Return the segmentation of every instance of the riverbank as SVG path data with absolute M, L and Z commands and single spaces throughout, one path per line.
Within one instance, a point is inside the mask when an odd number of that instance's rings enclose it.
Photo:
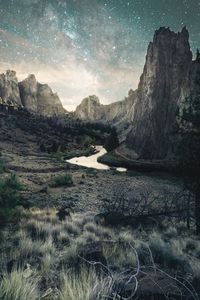
M 156 160 L 147 160 L 135 159 L 131 159 L 120 153 L 118 149 L 117 149 L 105 154 L 98 158 L 98 162 L 104 164 L 109 165 L 107 166 L 114 167 L 119 168 L 119 167 L 128 169 L 129 170 L 134 170 L 143 172 L 147 172 L 158 171 L 158 172 L 162 171 L 167 172 L 171 172 L 173 173 L 176 169 L 176 163 L 168 161 Z

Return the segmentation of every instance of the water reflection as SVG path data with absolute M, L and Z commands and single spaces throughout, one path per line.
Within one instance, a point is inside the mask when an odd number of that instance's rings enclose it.
M 75 157 L 71 159 L 67 160 L 67 162 L 73 164 L 90 168 L 92 168 L 104 170 L 109 170 L 110 168 L 110 167 L 97 161 L 98 158 L 108 152 L 106 150 L 103 146 L 96 146 L 97 153 L 87 157 L 85 156 L 79 157 Z M 120 172 L 123 172 L 128 171 L 124 168 L 116 168 L 116 170 Z

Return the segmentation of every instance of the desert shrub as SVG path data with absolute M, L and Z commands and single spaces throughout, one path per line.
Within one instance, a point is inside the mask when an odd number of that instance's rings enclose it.
M 96 233 L 98 229 L 96 224 L 91 222 L 89 223 L 88 223 L 84 226 L 84 230 L 88 231 L 92 233 Z
M 149 244 L 150 250 L 151 248 L 152 253 L 155 263 L 167 268 L 177 270 L 183 270 L 188 267 L 188 265 L 179 246 L 180 246 L 178 241 L 170 242 L 166 242 L 163 240 L 159 234 L 153 233 L 150 238 Z
M 0 158 L 0 174 L 5 172 L 6 171 L 6 167 L 1 157 Z
M 19 241 L 19 245 L 17 249 L 18 253 L 19 251 L 18 257 L 19 255 L 18 259 L 23 263 L 28 259 L 32 258 L 33 259 L 37 258 L 49 253 L 50 254 L 55 254 L 55 247 L 54 247 L 52 238 L 50 237 L 46 240 L 45 241 L 41 240 L 34 240 L 34 241 L 28 236 L 26 234 L 22 229 L 20 235 L 18 235 Z M 14 250 L 15 252 L 16 254 L 16 250 Z
M 68 247 L 66 249 L 63 253 L 62 257 L 60 261 L 61 268 L 64 269 L 66 267 L 72 267 L 76 266 L 79 261 L 78 252 L 78 247 L 76 243 L 73 243 Z
M 175 238 L 177 235 L 177 229 L 174 227 L 170 227 L 172 226 L 168 227 L 164 234 L 165 237 L 170 239 L 171 238 Z
M 25 229 L 30 236 L 32 240 L 40 239 L 44 241 L 50 236 L 51 232 L 52 229 L 50 224 L 35 220 L 29 220 L 25 226 Z
M 73 183 L 72 175 L 70 174 L 65 174 L 61 175 L 58 175 L 53 177 L 50 185 L 53 187 L 67 186 L 71 186 Z
M 74 222 L 78 227 L 82 227 L 86 224 L 89 223 L 94 222 L 94 217 L 91 213 L 90 211 L 90 213 L 80 214 L 81 213 L 76 213 L 72 215 L 73 224 Z
M 124 242 L 108 243 L 110 242 L 106 243 L 103 243 L 103 254 L 107 261 L 108 265 L 111 265 L 115 267 L 115 269 L 122 269 L 127 268 L 127 269 L 131 267 L 133 268 L 137 266 L 137 261 L 136 256 L 134 252 L 131 248 L 128 243 Z
M 19 193 L 18 193 L 23 187 L 18 178 L 15 174 L 11 174 L 11 175 L 5 177 L 1 179 L 0 180 L 0 226 L 2 226 L 6 223 L 12 220 L 13 221 L 17 220 L 19 217 L 19 211 L 14 210 L 19 203 L 20 202 Z
M 198 245 L 197 241 L 192 239 L 188 239 L 186 242 L 185 249 L 187 252 L 193 252 L 197 250 L 198 250 Z
M 25 278 L 23 271 L 19 270 L 16 270 L 9 274 L 4 274 L 4 275 L 0 284 L 0 299 L 3 300 L 28 300 L 26 299 L 36 300 L 40 299 L 39 295 L 38 286 L 38 279 L 34 277 L 29 278 Z
M 76 243 L 80 246 L 84 246 L 86 244 L 90 243 L 94 243 L 100 240 L 99 239 L 94 233 L 93 233 L 85 231 L 86 232 L 82 232 L 84 233 L 76 239 Z
M 77 236 L 80 234 L 80 230 L 78 226 L 72 222 L 68 221 L 64 224 L 63 228 L 64 226 L 64 230 L 66 230 L 68 234 L 72 235 Z
M 99 226 L 97 226 L 95 234 L 96 236 L 104 240 L 104 239 L 107 240 L 111 239 L 113 238 L 114 240 L 114 232 L 110 229 L 105 227 Z
M 56 262 L 56 258 L 55 256 L 48 253 L 45 253 L 43 257 L 41 258 L 40 265 L 40 269 L 39 274 L 42 278 L 42 281 L 46 283 L 48 283 L 49 279 L 50 279 L 52 274 L 51 269 L 52 271 L 55 267 Z
M 68 272 L 67 274 L 63 274 L 63 282 L 61 291 L 60 296 L 60 300 L 89 300 L 94 299 L 101 300 L 106 298 L 102 296 L 107 294 L 106 288 L 106 284 L 105 280 L 102 279 L 97 276 L 94 270 L 89 270 L 86 268 L 85 270 L 84 267 L 78 275 L 76 273 Z
M 61 231 L 58 235 L 57 238 L 57 242 L 62 245 L 66 245 L 65 246 L 70 244 L 70 238 L 66 232 L 65 231 Z

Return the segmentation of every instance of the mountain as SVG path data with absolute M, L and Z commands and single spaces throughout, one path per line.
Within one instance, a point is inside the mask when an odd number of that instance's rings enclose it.
M 17 72 L 8 70 L 5 74 L 0 74 L 0 97 L 6 102 L 10 101 L 9 100 L 20 105 L 21 103 L 20 93 L 19 91 L 18 80 L 16 76 L 16 73 Z
M 176 124 L 176 113 L 183 100 L 191 94 L 195 92 L 195 79 L 196 75 L 200 70 L 200 63 L 196 60 L 192 61 L 192 53 L 190 47 L 188 30 L 184 27 L 181 32 L 176 33 L 165 27 L 162 27 L 155 32 L 153 40 L 148 46 L 145 65 L 137 90 L 131 92 L 125 100 L 107 105 L 102 105 L 98 102 L 94 105 L 90 97 L 84 100 L 76 111 L 77 116 L 81 118 L 86 117 L 98 121 L 109 121 L 113 123 L 123 137 L 127 134 L 123 150 L 123 155 L 133 153 L 133 158 L 154 159 L 164 159 L 172 156 L 173 141 L 173 131 Z M 128 128 L 125 132 L 124 128 Z
M 43 115 L 47 115 L 47 116 L 56 114 L 56 115 L 64 113 L 65 111 L 57 94 L 52 92 L 51 88 L 46 84 L 41 84 L 37 82 L 35 77 L 32 73 L 26 79 L 19 83 L 19 87 L 21 98 L 22 103 L 26 108 L 28 111 L 36 113 Z
M 132 117 L 130 112 L 130 108 L 131 108 L 134 102 L 135 97 L 135 93 L 131 90 L 130 89 L 128 96 L 123 101 L 119 101 L 108 105 L 102 105 L 98 97 L 94 95 L 86 98 L 82 100 L 81 104 L 76 108 L 75 113 L 76 117 L 85 120 L 93 121 L 112 122 L 117 123 L 119 120 L 120 122 L 126 117 L 127 119 Z M 127 115 L 129 111 L 129 118 Z
M 57 115 L 65 113 L 65 111 L 57 94 L 54 94 L 51 89 L 47 84 L 42 84 L 38 83 L 34 75 L 29 75 L 26 79 L 19 83 L 15 71 L 8 70 L 5 74 L 0 74 L 0 97 L 7 103 L 11 102 L 17 105 L 23 105 L 29 112 L 36 113 L 40 115 L 47 116 Z
M 82 100 L 81 104 L 76 108 L 75 112 L 75 116 L 80 119 L 85 120 L 97 122 L 107 122 L 116 125 L 121 143 L 125 139 L 128 132 L 130 128 L 130 124 L 133 119 L 134 113 L 134 106 L 137 93 L 132 90 L 130 90 L 127 97 L 123 100 L 108 105 L 104 105 L 100 103 L 100 101 L 98 97 L 94 95 L 86 98 Z
M 189 34 L 185 26 L 181 32 L 175 33 L 168 28 L 162 28 L 156 31 L 153 40 L 149 45 L 147 52 L 146 61 L 137 92 L 137 99 L 135 105 L 134 120 L 132 129 L 127 138 L 126 143 L 128 147 L 136 152 L 139 158 L 150 159 L 163 159 L 172 157 L 174 144 L 173 135 L 174 128 L 176 125 L 176 116 L 177 110 L 184 99 L 194 92 L 194 85 L 196 74 L 200 68 L 200 64 L 196 61 L 192 61 L 192 54 L 189 42 Z

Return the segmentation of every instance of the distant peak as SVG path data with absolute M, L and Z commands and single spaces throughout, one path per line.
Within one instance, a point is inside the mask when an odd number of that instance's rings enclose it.
M 28 79 L 35 79 L 36 81 L 36 78 L 34 74 L 30 74 L 29 76 L 28 74 Z
M 12 77 L 16 77 L 16 72 L 13 70 L 7 70 L 6 73 L 7 76 Z
M 95 95 L 91 95 L 86 98 L 82 100 L 85 102 L 89 102 L 88 101 L 95 103 L 100 104 L 100 102 L 99 98 Z

